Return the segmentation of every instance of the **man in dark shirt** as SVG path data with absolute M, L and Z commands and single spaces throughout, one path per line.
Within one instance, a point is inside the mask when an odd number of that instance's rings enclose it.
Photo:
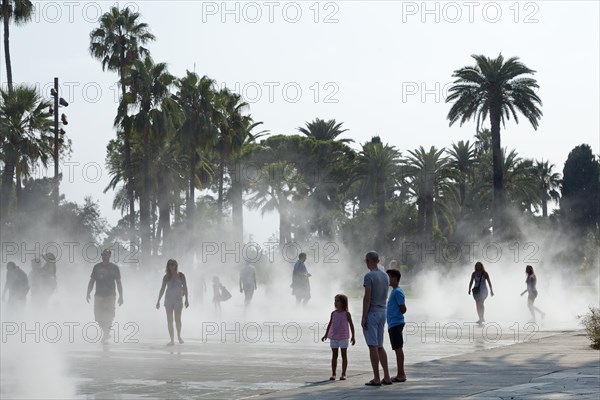
M 291 286 L 292 290 L 292 295 L 296 296 L 297 304 L 301 304 L 306 305 L 311 296 L 310 293 L 310 284 L 309 279 L 311 275 L 307 270 L 305 263 L 307 258 L 306 253 L 299 253 L 299 258 L 294 266 Z
M 96 290 L 94 298 L 94 310 L 95 320 L 99 325 L 103 332 L 102 342 L 107 343 L 110 336 L 109 331 L 115 316 L 115 305 L 116 295 L 115 286 L 119 293 L 118 306 L 123 305 L 123 294 L 121 282 L 121 277 L 119 268 L 115 264 L 110 263 L 111 251 L 106 248 L 102 253 L 102 262 L 95 265 L 89 281 L 86 300 L 89 304 L 91 293 L 95 282 L 96 286 Z
M 7 268 L 6 281 L 2 297 L 2 300 L 5 301 L 7 292 L 9 292 L 9 297 L 8 302 L 10 313 L 14 313 L 15 317 L 22 313 L 26 300 L 26 296 L 29 291 L 29 284 L 27 274 L 12 261 L 7 263 Z

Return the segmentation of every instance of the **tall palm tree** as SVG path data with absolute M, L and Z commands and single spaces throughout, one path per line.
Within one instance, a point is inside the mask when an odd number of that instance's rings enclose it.
M 336 140 L 340 142 L 347 143 L 353 142 L 353 139 L 337 139 L 338 136 L 347 131 L 347 129 L 342 129 L 342 123 L 336 123 L 335 118 L 327 121 L 317 118 L 311 122 L 306 122 L 305 127 L 296 128 L 302 133 L 307 136 L 313 137 L 318 140 Z
M 548 200 L 559 201 L 560 199 L 560 192 L 559 194 L 561 179 L 561 175 L 554 171 L 554 164 L 549 164 L 549 162 L 536 160 L 534 166 L 534 172 L 539 184 L 541 208 L 543 217 L 548 217 Z
M 8 90 L 10 94 L 13 90 L 13 83 L 12 68 L 10 54 L 10 30 L 9 26 L 11 21 L 18 25 L 24 24 L 28 22 L 32 19 L 34 8 L 32 2 L 29 0 L 2 0 L 1 4 L 0 17 L 3 23 L 4 33 L 4 39 L 5 59 L 7 76 Z
M 454 102 L 447 116 L 451 126 L 458 121 L 462 124 L 471 119 L 476 119 L 478 132 L 481 124 L 489 117 L 492 141 L 494 198 L 493 205 L 493 214 L 494 234 L 502 234 L 502 222 L 504 207 L 504 200 L 500 133 L 501 125 L 512 116 L 518 124 L 517 110 L 524 115 L 536 131 L 542 114 L 539 106 L 543 103 L 535 91 L 539 87 L 535 79 L 522 75 L 533 75 L 535 71 L 522 64 L 516 56 L 505 61 L 501 54 L 494 59 L 479 55 L 472 55 L 476 62 L 476 66 L 468 66 L 454 71 L 453 77 L 457 78 L 450 89 L 446 102 Z
M 13 190 L 15 171 L 20 160 L 26 157 L 32 165 L 40 158 L 44 163 L 52 153 L 49 143 L 53 139 L 50 135 L 52 123 L 48 110 L 50 103 L 41 99 L 34 87 L 24 86 L 16 86 L 12 92 L 0 90 L 0 144 L 3 155 L 4 168 L 2 172 L 2 188 L 0 198 L 0 219 L 5 220 Z
M 150 166 L 151 148 L 151 137 L 174 131 L 181 118 L 181 112 L 176 101 L 171 97 L 170 90 L 175 81 L 175 77 L 168 72 L 165 63 L 154 63 L 150 56 L 146 56 L 143 60 L 136 60 L 127 74 L 126 82 L 131 91 L 125 95 L 116 121 L 122 124 L 125 131 L 134 130 L 141 135 L 142 151 L 142 189 L 140 205 L 140 230 L 142 242 L 142 257 L 148 259 L 151 250 L 150 211 L 150 204 L 152 185 Z M 126 112 L 129 107 L 136 110 L 136 114 L 130 115 Z
M 392 182 L 397 178 L 400 161 L 400 153 L 394 146 L 384 145 L 379 140 L 373 140 L 362 145 L 362 149 L 357 157 L 353 173 L 354 179 L 363 180 L 369 180 L 375 184 L 374 195 L 376 207 L 376 215 L 377 233 L 374 243 L 375 249 L 382 250 L 385 244 L 385 234 L 386 230 L 385 217 L 385 211 L 386 189 L 388 182 Z
M 235 134 L 235 139 L 233 140 L 231 164 L 228 169 L 231 179 L 231 184 L 229 193 L 232 209 L 232 218 L 233 232 L 236 242 L 241 243 L 243 239 L 243 193 L 248 187 L 247 179 L 245 171 L 245 167 L 246 161 L 250 158 L 254 148 L 253 144 L 259 138 L 267 134 L 267 131 L 253 132 L 255 128 L 262 124 L 262 122 L 254 122 L 250 115 L 246 115 L 242 117 L 241 125 Z
M 451 149 L 447 150 L 447 152 L 450 156 L 450 165 L 456 170 L 459 183 L 459 202 L 461 207 L 463 207 L 465 201 L 467 181 L 471 173 L 476 162 L 476 147 L 468 141 L 464 142 L 462 140 L 457 143 L 453 143 Z
M 90 43 L 89 50 L 92 56 L 101 61 L 103 70 L 116 71 L 119 76 L 122 97 L 127 91 L 125 75 L 135 61 L 149 54 L 145 45 L 156 38 L 150 32 L 147 24 L 139 21 L 140 14 L 132 11 L 128 8 L 120 9 L 115 6 L 100 17 L 100 26 L 90 33 Z M 124 179 L 126 184 L 129 206 L 129 221 L 132 240 L 130 245 L 134 246 L 135 214 L 135 202 L 133 178 L 133 173 L 131 163 L 131 140 L 132 132 L 124 130 L 124 143 L 125 171 Z
M 216 98 L 215 81 L 207 76 L 200 77 L 193 72 L 186 71 L 186 77 L 179 79 L 176 83 L 178 90 L 175 97 L 181 107 L 184 117 L 180 132 L 180 139 L 182 146 L 188 157 L 188 179 L 189 187 L 186 208 L 188 226 L 192 232 L 195 208 L 195 188 L 199 186 L 200 180 L 198 174 L 200 170 L 212 175 L 212 171 L 207 164 L 200 161 L 206 158 L 204 153 L 216 143 L 217 135 L 217 128 L 214 121 L 216 114 L 215 96 Z
M 217 102 L 218 114 L 216 119 L 216 123 L 219 131 L 216 146 L 216 151 L 219 159 L 218 164 L 218 196 L 217 201 L 219 218 L 222 218 L 223 213 L 225 168 L 228 161 L 234 152 L 242 146 L 244 139 L 239 133 L 243 128 L 243 113 L 248 107 L 248 103 L 244 102 L 240 95 L 232 92 L 224 88 L 217 93 Z
M 404 160 L 403 173 L 410 181 L 409 185 L 411 194 L 415 197 L 418 208 L 417 231 L 426 240 L 432 240 L 434 221 L 438 223 L 438 218 L 443 217 L 451 227 L 451 219 L 448 211 L 447 204 L 455 199 L 453 184 L 456 176 L 449 158 L 443 156 L 445 149 L 438 149 L 432 146 L 427 152 L 421 145 L 417 150 L 407 152 L 411 154 Z

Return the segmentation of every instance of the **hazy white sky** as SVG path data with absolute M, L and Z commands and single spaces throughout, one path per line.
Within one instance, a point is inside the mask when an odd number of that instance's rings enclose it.
M 167 62 L 172 73 L 181 77 L 188 68 L 241 92 L 251 104 L 251 114 L 274 134 L 294 134 L 297 127 L 317 117 L 343 122 L 349 136 L 360 144 L 376 134 L 403 152 L 421 145 L 443 147 L 462 139 L 471 139 L 475 131 L 474 123 L 449 128 L 446 116 L 450 106 L 442 101 L 453 70 L 473 63 L 470 54 L 517 56 L 537 73 L 544 114 L 537 132 L 525 121 L 508 123 L 502 135 L 502 145 L 517 149 L 521 156 L 548 159 L 561 171 L 569 151 L 578 144 L 589 143 L 596 154 L 600 152 L 599 121 L 599 1 L 478 2 L 342 1 L 263 2 L 139 1 L 118 3 L 136 8 L 158 39 L 149 47 L 156 62 Z M 37 1 L 35 21 L 11 30 L 11 51 L 14 81 L 38 85 L 47 98 L 54 76 L 61 78 L 63 96 L 72 103 L 66 110 L 70 123 L 66 130 L 73 143 L 72 165 L 61 167 L 66 178 L 61 187 L 67 198 L 81 203 L 86 194 L 100 200 L 102 213 L 113 225 L 121 215 L 111 209 L 113 193 L 102 194 L 110 178 L 103 169 L 107 142 L 114 137 L 113 121 L 116 110 L 116 73 L 102 72 L 100 63 L 89 56 L 89 32 L 97 26 L 97 18 L 116 2 Z M 259 227 L 259 216 L 247 214 L 246 227 L 263 240 L 277 229 L 277 216 L 271 216 Z M 5 83 L 5 66 L 2 54 L 0 80 Z

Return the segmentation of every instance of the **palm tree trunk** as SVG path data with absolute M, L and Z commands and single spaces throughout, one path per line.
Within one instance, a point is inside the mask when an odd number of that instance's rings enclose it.
M 124 138 L 124 150 L 126 182 L 127 195 L 129 203 L 129 213 L 130 247 L 132 250 L 136 247 L 135 228 L 135 202 L 133 180 L 133 169 L 131 161 L 131 154 L 130 131 L 126 130 L 123 132 Z M 124 74 L 123 67 L 125 56 L 122 51 L 121 56 L 121 63 L 119 72 L 121 83 L 122 96 L 125 96 L 126 90 L 126 86 L 123 75 Z
M 192 146 L 191 146 L 189 158 L 190 159 L 189 170 L 189 188 L 188 195 L 186 201 L 186 205 L 187 223 L 191 233 L 194 225 L 195 199 L 195 177 L 196 155 L 196 149 Z
M 240 174 L 235 174 L 231 181 L 231 190 L 230 188 L 232 207 L 232 213 L 233 231 L 234 241 L 238 243 L 242 243 L 243 239 L 243 185 Z
M 377 232 L 374 245 L 377 251 L 383 251 L 385 232 L 385 183 L 384 179 L 380 178 L 376 182 L 376 216 Z
M 170 192 L 165 188 L 164 180 L 159 178 L 158 181 L 159 188 L 158 186 L 157 196 L 159 212 L 159 229 L 162 234 L 162 240 L 163 244 L 162 249 L 162 254 L 168 254 L 170 249 L 168 242 L 171 228 L 170 225 L 170 211 L 169 196 Z
M 466 181 L 463 179 L 462 179 L 459 186 L 460 198 L 460 202 L 461 210 L 464 205 L 465 198 L 466 194 Z
M 432 240 L 433 226 L 433 196 L 429 195 L 425 197 L 425 222 L 424 229 L 425 237 L 428 242 Z
M 542 210 L 543 216 L 545 219 L 548 215 L 547 199 L 545 198 L 543 198 L 542 201 Z
M 16 172 L 16 188 L 15 186 L 16 192 L 16 199 L 15 210 L 18 211 L 19 209 L 21 198 L 22 189 L 21 174 L 20 167 L 19 169 L 17 165 Z
M 3 171 L 2 178 L 2 189 L 0 192 L 0 221 L 6 221 L 8 216 L 9 204 L 11 199 L 12 193 L 12 188 L 14 184 L 14 180 L 15 166 L 14 157 L 12 152 L 7 152 L 5 162 L 5 167 Z
M 147 265 L 150 258 L 151 251 L 150 212 L 150 189 L 151 184 L 149 166 L 149 132 L 146 130 L 143 135 L 143 185 L 140 204 L 140 227 L 142 262 L 143 265 Z
M 175 189 L 173 190 L 174 208 L 174 224 L 179 224 L 181 221 L 181 206 L 180 195 L 180 191 L 179 189 Z
M 493 171 L 493 186 L 494 190 L 493 203 L 493 232 L 494 236 L 501 235 L 503 230 L 504 208 L 503 175 L 502 154 L 501 149 L 500 128 L 501 116 L 499 107 L 492 105 L 490 108 L 490 116 L 492 143 Z
M 223 153 L 221 153 L 220 158 L 219 171 L 218 194 L 218 213 L 217 218 L 220 224 L 223 214 L 223 202 L 224 168 L 224 158 L 225 158 Z
M 417 218 L 417 234 L 419 238 L 424 234 L 425 228 L 424 230 L 425 222 L 425 207 L 423 199 L 419 197 L 417 200 L 417 207 L 418 211 Z
M 9 4 L 9 0 L 2 0 L 2 8 L 4 11 L 3 19 L 4 37 L 5 59 L 7 76 L 8 90 L 9 94 L 13 92 L 13 82 L 11 61 L 10 54 L 9 31 L 9 25 L 10 21 L 9 14 L 9 9 L 13 6 Z

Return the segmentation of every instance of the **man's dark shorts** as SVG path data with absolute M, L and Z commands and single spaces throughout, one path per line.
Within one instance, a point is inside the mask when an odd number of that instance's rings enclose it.
M 403 329 L 405 325 L 404 322 L 403 324 L 397 325 L 393 327 L 388 330 L 389 335 L 392 348 L 394 350 L 398 349 L 403 347 Z

